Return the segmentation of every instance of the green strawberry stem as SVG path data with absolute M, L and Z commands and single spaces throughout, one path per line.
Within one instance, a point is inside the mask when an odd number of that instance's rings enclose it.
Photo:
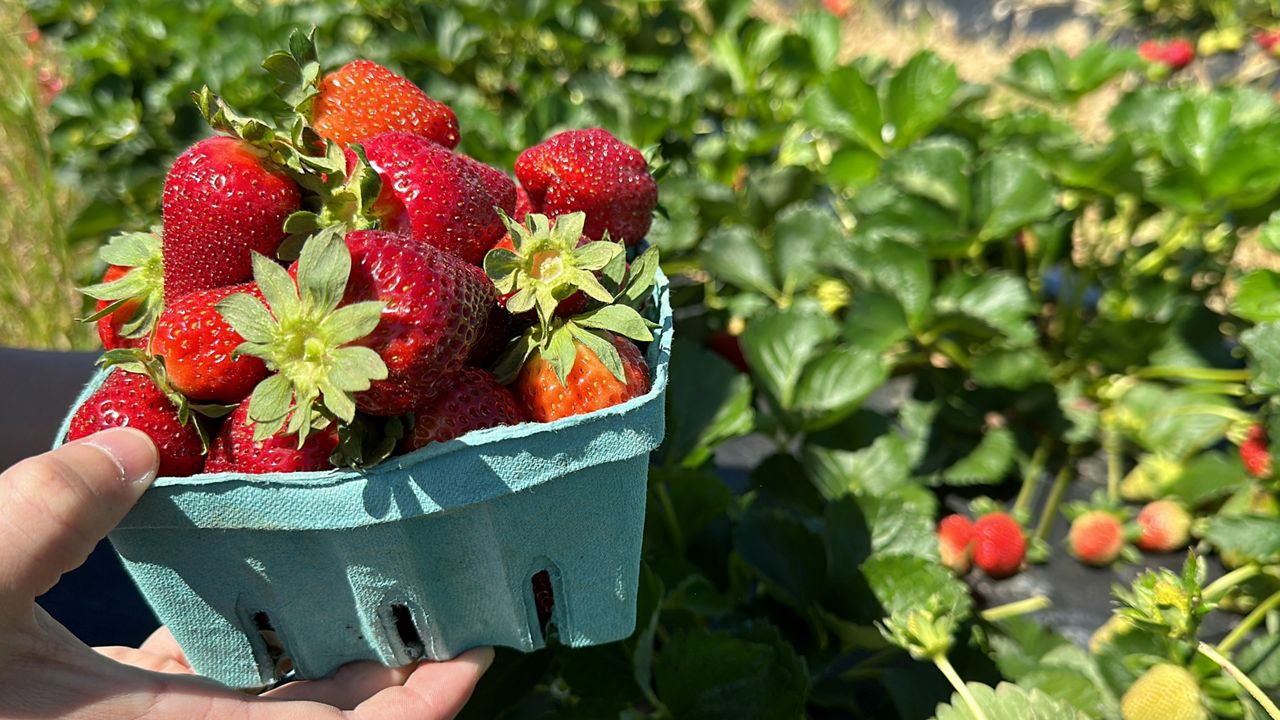
M 1176 379 L 1193 381 L 1234 382 L 1247 382 L 1252 374 L 1246 369 L 1230 369 L 1208 368 L 1161 366 L 1154 366 L 1140 369 L 1133 373 L 1134 377 L 1149 379 Z
M 1249 634 L 1258 624 L 1262 622 L 1270 611 L 1280 606 L 1280 590 L 1261 602 L 1244 618 L 1231 631 L 1216 647 L 1217 651 L 1225 655 L 1229 654 L 1233 648 Z
M 1036 540 L 1046 541 L 1056 516 L 1058 507 L 1062 500 L 1071 478 L 1072 459 L 1070 455 L 1060 469 L 1051 488 L 1049 496 L 1042 510 L 1039 521 L 1033 535 Z
M 284 435 L 298 434 L 300 447 L 311 430 L 323 428 L 336 419 L 348 424 L 355 419 L 354 393 L 369 389 L 373 381 L 387 378 L 387 369 L 381 357 L 371 348 L 353 344 L 373 331 L 380 321 L 384 303 L 373 301 L 340 306 L 351 269 L 351 255 L 337 229 L 327 229 L 310 238 L 303 247 L 298 262 L 296 283 L 282 266 L 260 254 L 253 255 L 254 278 L 267 304 L 246 293 L 233 294 L 216 305 L 226 321 L 245 339 L 235 352 L 262 358 L 273 373 L 261 382 L 250 395 L 249 417 L 255 424 L 255 439 L 265 439 L 283 431 Z
M 1121 439 L 1115 428 L 1108 424 L 1103 430 L 1103 443 L 1106 460 L 1107 484 L 1107 500 L 1113 504 L 1120 500 L 1119 491 L 1122 458 Z
M 1249 564 L 1231 571 L 1218 578 L 1205 587 L 1203 591 L 1203 597 L 1210 602 L 1217 601 L 1231 589 L 1240 584 L 1262 573 L 1261 567 L 1256 564 Z
M 1228 658 L 1203 641 L 1199 641 L 1197 650 L 1211 660 L 1240 684 L 1249 694 L 1264 710 L 1272 720 L 1280 720 L 1280 710 L 1272 699 L 1265 694 L 1255 683 Z
M 931 657 L 934 663 L 951 684 L 963 700 L 976 720 L 988 720 L 985 714 L 970 690 L 943 652 Z
M 1051 443 L 1051 437 L 1045 436 L 1038 445 L 1028 463 L 1020 490 L 1011 512 L 1012 516 L 1024 525 L 1029 518 L 1030 506 L 1035 494 L 1035 489 L 1039 482 L 1039 478 L 1043 471 Z
M 1047 596 L 1038 595 L 987 609 L 981 612 L 982 619 L 988 622 L 995 622 L 1036 612 L 1052 607 L 1052 602 Z

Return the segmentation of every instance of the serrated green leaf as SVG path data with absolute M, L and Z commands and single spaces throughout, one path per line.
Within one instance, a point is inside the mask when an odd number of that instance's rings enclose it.
M 968 616 L 971 602 L 967 588 L 946 569 L 936 562 L 919 556 L 881 553 L 873 554 L 863 563 L 862 572 L 875 597 L 888 615 L 904 616 L 912 610 L 927 607 L 932 597 L 943 607 L 954 609 L 952 614 L 959 621 Z
M 233 293 L 214 305 L 225 322 L 229 325 L 246 341 L 257 344 L 270 343 L 278 331 L 278 325 L 267 309 L 259 299 L 247 293 Z
M 1009 236 L 1020 228 L 1050 217 L 1057 209 L 1053 187 L 1040 163 L 1028 155 L 1016 152 L 1006 151 L 995 154 L 980 165 L 975 176 L 974 193 L 974 219 L 979 225 L 979 238 L 985 241 Z
M 698 467 L 708 458 L 713 448 L 726 440 L 746 434 L 754 425 L 751 384 L 747 376 L 739 373 L 722 358 L 694 344 L 677 338 L 671 354 L 669 383 L 666 412 L 666 434 L 662 445 L 656 453 L 656 461 L 667 466 L 679 464 L 688 467 Z
M 257 385 L 250 396 L 248 415 L 255 423 L 270 423 L 279 421 L 282 425 L 292 406 L 293 394 L 293 387 L 284 376 L 277 373 L 269 376 Z M 267 437 L 275 433 L 267 433 Z
M 702 245 L 703 266 L 717 279 L 747 290 L 755 290 L 770 295 L 777 295 L 778 291 L 774 284 L 769 260 L 762 249 L 762 243 L 754 231 L 743 226 L 732 225 L 719 227 L 709 232 Z
M 824 428 L 838 422 L 855 410 L 875 390 L 887 380 L 889 368 L 879 353 L 857 347 L 843 346 L 821 353 L 806 364 L 797 383 L 791 409 L 806 429 L 813 430 Z
M 575 340 L 590 349 L 614 377 L 625 383 L 626 378 L 620 354 L 611 342 L 598 334 L 585 330 L 575 323 L 570 323 L 567 327 Z
M 902 190 L 931 200 L 958 215 L 962 225 L 966 222 L 970 207 L 970 187 L 968 168 L 972 153 L 966 145 L 951 137 L 925 139 L 888 158 L 882 169 L 882 174 Z
M 794 308 L 758 318 L 750 324 L 740 338 L 741 347 L 755 378 L 782 411 L 789 410 L 794 404 L 798 383 L 808 361 L 818 353 L 820 346 L 836 334 L 834 321 L 816 312 Z
M 955 462 L 938 476 L 937 481 L 944 485 L 961 486 L 980 484 L 996 484 L 1002 481 L 1014 467 L 1017 451 L 1016 439 L 1012 431 L 1007 428 L 996 428 L 986 432 L 975 448 L 967 455 Z
M 623 305 L 609 305 L 574 318 L 575 322 L 583 327 L 610 331 L 638 341 L 647 342 L 653 339 L 650 323 L 646 320 L 633 308 Z
M 880 102 L 875 88 L 867 82 L 856 66 L 849 65 L 835 69 L 827 77 L 825 84 L 811 91 L 803 103 L 802 114 L 808 123 L 816 127 L 857 141 L 878 152 L 883 152 L 882 130 L 884 123 Z
M 655 692 L 673 716 L 686 720 L 739 720 L 750 717 L 769 718 L 779 720 L 800 720 L 803 716 L 808 679 L 803 664 L 791 646 L 767 623 L 758 620 L 735 632 L 695 629 L 678 633 L 665 642 L 654 662 Z
M 338 346 L 347 344 L 363 338 L 372 333 L 381 321 L 385 303 L 380 301 L 365 301 L 343 306 L 326 315 L 320 325 L 320 331 L 332 345 Z
M 300 304 L 297 287 L 287 271 L 274 261 L 258 253 L 253 253 L 254 278 L 259 288 L 268 303 L 273 315 L 278 319 L 295 316 L 299 312 Z
M 1221 553 L 1232 552 L 1265 563 L 1273 563 L 1280 560 L 1280 518 L 1252 516 L 1220 516 L 1209 517 L 1201 536 Z
M 987 720 L 1086 720 L 1086 716 L 1067 703 L 1051 698 L 1038 690 L 1029 691 L 1012 684 L 1002 682 L 995 689 L 978 683 L 970 682 L 967 687 Z M 938 706 L 934 720 L 979 720 L 958 693 L 953 695 L 950 703 Z
M 1231 312 L 1235 315 L 1251 322 L 1257 323 L 1280 320 L 1280 273 L 1267 269 L 1259 269 L 1247 273 L 1241 280 L 1235 295 L 1231 300 Z
M 905 147 L 926 134 L 944 119 L 950 107 L 951 100 L 959 86 L 955 66 L 945 62 L 932 52 L 924 51 L 916 54 L 897 72 L 889 83 L 887 98 L 888 120 L 893 124 L 894 132 L 891 144 L 895 147 Z
M 815 277 L 823 272 L 829 264 L 830 250 L 842 241 L 843 234 L 837 219 L 829 212 L 811 203 L 799 203 L 786 207 L 776 218 L 773 233 L 773 250 L 776 280 L 781 287 L 799 289 L 807 287 Z
M 1251 382 L 1252 389 L 1262 395 L 1271 395 L 1280 392 L 1280 321 L 1267 321 L 1241 333 L 1240 340 L 1252 359 L 1256 370 Z

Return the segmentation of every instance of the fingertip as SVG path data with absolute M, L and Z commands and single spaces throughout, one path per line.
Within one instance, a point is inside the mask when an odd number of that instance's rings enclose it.
M 159 463 L 159 455 L 157 447 L 147 434 L 137 429 L 128 427 L 119 427 L 105 430 L 75 441 L 75 444 L 87 445 L 101 451 L 111 459 L 120 471 L 121 480 L 128 485 L 148 486 L 155 479 Z
M 461 660 L 465 659 L 477 665 L 480 674 L 486 672 L 492 664 L 495 658 L 495 651 L 493 647 L 485 647 L 475 648 L 464 653 L 457 659 Z

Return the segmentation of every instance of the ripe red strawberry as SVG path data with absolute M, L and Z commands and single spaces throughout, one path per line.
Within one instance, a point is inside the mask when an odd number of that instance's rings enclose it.
M 562 383 L 553 366 L 539 354 L 534 354 L 524 364 L 515 383 L 516 394 L 529 417 L 540 422 L 548 422 L 562 418 L 591 412 L 618 404 L 647 393 L 650 386 L 648 368 L 638 348 L 630 340 L 607 332 L 608 339 L 620 355 L 625 381 L 614 376 L 594 351 L 580 343 L 576 343 L 576 355 L 566 380 Z
M 1136 543 L 1140 549 L 1149 552 L 1169 552 L 1181 549 L 1188 544 L 1192 518 L 1186 509 L 1178 503 L 1168 500 L 1158 500 L 1147 504 L 1138 514 L 1137 521 L 1141 529 L 1141 535 Z
M 1272 474 L 1272 460 L 1268 447 L 1268 440 L 1265 428 L 1260 424 L 1254 424 L 1249 429 L 1246 438 L 1240 445 L 1240 455 L 1246 471 L 1255 478 L 1264 479 L 1270 478 Z
M 518 182 L 515 186 L 516 197 L 514 211 L 511 216 L 516 222 L 523 224 L 525 220 L 525 216 L 533 210 L 528 193 Z
M 367 60 L 355 60 L 323 76 L 318 85 L 311 109 L 312 126 L 321 137 L 343 144 L 361 141 L 383 132 L 399 131 L 421 136 L 448 148 L 455 148 L 460 140 L 456 114 L 446 105 L 431 98 L 409 80 L 378 64 Z
M 1073 556 L 1087 564 L 1097 566 L 1107 566 L 1114 562 L 1124 548 L 1125 532 L 1121 521 L 1113 514 L 1099 510 L 1084 512 L 1073 521 L 1068 536 L 1069 549 Z
M 203 465 L 202 444 L 194 424 L 181 424 L 174 404 L 147 375 L 117 370 L 110 374 L 99 388 L 77 409 L 71 421 L 67 441 L 76 440 L 108 428 L 129 426 L 143 431 L 154 441 L 159 451 L 160 462 L 158 474 L 163 477 L 180 477 L 199 473 Z
M 122 335 L 121 327 L 134 316 L 142 304 L 141 298 L 129 298 L 108 314 L 101 317 L 96 321 L 98 334 L 104 349 L 108 350 L 126 348 L 140 348 L 146 346 L 146 338 L 129 338 Z M 105 285 L 120 279 L 133 268 L 113 265 L 105 271 L 101 284 Z M 109 300 L 97 300 L 95 310 L 100 313 L 108 309 L 114 302 Z
M 742 350 L 739 336 L 723 330 L 713 332 L 708 338 L 706 343 L 708 348 L 727 361 L 740 373 L 749 373 L 749 368 Z
M 553 218 L 581 210 L 588 215 L 584 233 L 593 239 L 601 239 L 606 231 L 613 240 L 623 240 L 630 245 L 638 244 L 647 234 L 657 202 L 657 187 L 643 155 L 637 150 L 621 142 L 605 130 L 597 129 L 564 131 L 523 152 L 516 161 L 515 170 L 520 184 L 527 192 L 532 209 Z
M 415 450 L 433 442 L 442 442 L 455 438 L 473 430 L 524 422 L 524 417 L 510 390 L 499 383 L 490 372 L 474 368 L 464 368 L 452 376 L 436 394 L 416 407 L 413 429 L 401 446 L 404 451 Z
M 395 224 L 397 212 L 405 214 L 413 238 L 477 264 L 506 231 L 495 207 L 509 213 L 514 210 L 515 198 L 514 183 L 503 174 L 421 137 L 399 132 L 389 132 L 370 138 L 362 143 L 370 165 L 382 179 L 383 193 L 390 192 L 395 200 L 380 194 L 376 207 L 395 207 L 395 211 L 383 213 Z
M 199 141 L 180 155 L 166 176 L 163 199 L 164 298 L 169 303 L 192 292 L 244 282 L 252 277 L 251 255 L 254 251 L 272 257 L 284 236 L 283 220 L 299 209 L 301 200 L 298 186 L 282 172 L 268 165 L 264 152 L 239 139 L 217 136 Z
M 952 514 L 942 519 L 937 528 L 941 564 L 960 576 L 970 571 L 972 559 L 972 550 L 975 532 L 975 525 L 967 516 Z
M 248 415 L 249 400 L 245 399 L 236 408 L 210 443 L 208 456 L 205 465 L 205 472 L 233 472 L 255 474 L 280 472 L 285 473 L 327 470 L 332 467 L 329 458 L 339 443 L 336 425 L 310 435 L 300 449 L 296 438 L 278 434 L 263 440 L 254 440 L 255 428 Z
M 79 290 L 96 300 L 96 312 L 85 321 L 96 321 L 98 334 L 105 349 L 110 350 L 145 347 L 157 315 L 163 304 L 163 264 L 160 238 L 153 233 L 131 232 L 114 236 L 100 251 L 100 258 L 109 265 L 101 282 Z
M 157 323 L 151 347 L 152 353 L 163 358 L 166 376 L 170 385 L 189 399 L 197 402 L 236 403 L 248 396 L 254 388 L 267 374 L 266 366 L 260 358 L 244 355 L 233 357 L 233 353 L 244 340 L 222 317 L 215 305 L 233 293 L 246 293 L 261 298 L 255 284 L 247 283 L 194 292 L 169 304 L 162 313 Z
M 1145 41 L 1139 45 L 1139 55 L 1146 61 L 1167 67 L 1171 71 L 1181 70 L 1195 59 L 1195 48 L 1188 40 L 1179 38 L 1164 43 L 1152 40 Z
M 490 368 L 511 341 L 530 324 L 512 314 L 505 309 L 505 299 L 500 298 L 492 307 L 484 325 L 484 329 L 466 360 L 466 365 L 470 367 L 483 368 Z
M 371 388 L 357 396 L 357 407 L 366 413 L 385 416 L 408 413 L 421 398 L 460 369 L 481 335 L 490 308 L 496 300 L 493 286 L 478 268 L 464 264 L 451 255 L 403 237 L 378 231 L 358 231 L 347 234 L 346 243 L 351 253 L 352 268 L 343 302 L 379 301 L 387 303 L 377 328 L 357 343 L 373 349 L 385 360 L 388 378 L 374 382 Z
M 1276 47 L 1280 44 L 1280 29 L 1270 29 L 1268 30 L 1258 30 L 1254 36 L 1256 42 L 1263 51 L 1269 54 L 1275 55 L 1280 49 Z
M 1010 516 L 1002 512 L 993 512 L 978 519 L 975 524 L 974 563 L 992 578 L 1005 578 L 1018 572 L 1025 558 L 1026 543 L 1022 529 Z

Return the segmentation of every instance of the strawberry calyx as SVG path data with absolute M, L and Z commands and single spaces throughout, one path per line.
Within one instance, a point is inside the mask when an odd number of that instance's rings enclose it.
M 274 52 L 263 61 L 262 67 L 277 80 L 276 94 L 301 116 L 310 117 L 311 109 L 319 90 L 322 70 L 315 41 L 315 27 L 304 33 L 296 29 L 290 33 L 287 49 Z
M 515 314 L 535 310 L 538 321 L 512 342 L 493 370 L 502 383 L 510 383 L 533 353 L 538 353 L 551 367 L 563 386 L 576 361 L 578 344 L 593 352 L 616 379 L 626 382 L 622 359 L 609 337 L 613 333 L 641 343 L 651 341 L 657 325 L 639 313 L 656 279 L 658 256 L 656 248 L 650 248 L 628 267 L 623 244 L 604 240 L 578 245 L 586 214 L 579 212 L 561 216 L 552 223 L 545 215 L 528 213 L 525 227 L 499 212 L 511 233 L 513 249 L 495 248 L 486 255 L 483 266 L 500 294 L 507 295 L 507 310 Z M 580 291 L 596 302 L 587 311 L 565 319 L 554 314 L 560 301 Z
M 616 284 L 621 283 L 626 270 L 624 245 L 606 239 L 579 245 L 586 219 L 585 213 L 579 212 L 563 215 L 552 222 L 545 214 L 527 213 L 523 224 L 515 221 L 498 208 L 498 213 L 510 232 L 511 248 L 497 247 L 485 255 L 484 268 L 500 294 L 506 296 L 506 309 L 514 315 L 535 310 L 540 325 L 545 329 L 551 322 L 560 302 L 578 292 L 600 303 L 612 303 L 614 296 L 595 273 Z
M 262 358 L 271 372 L 250 394 L 249 417 L 255 424 L 256 441 L 278 435 L 298 435 L 300 448 L 311 431 L 325 428 L 336 419 L 350 424 L 355 416 L 354 394 L 369 389 L 372 381 L 387 378 L 387 366 L 374 350 L 355 343 L 373 331 L 380 321 L 384 303 L 376 300 L 341 305 L 351 268 L 351 255 L 338 231 L 324 230 L 308 239 L 299 255 L 296 282 L 285 268 L 259 253 L 253 256 L 254 276 L 265 302 L 247 293 L 232 294 L 215 305 L 227 323 L 246 340 L 234 352 Z
M 144 338 L 151 332 L 163 308 L 164 277 L 161 243 L 158 229 L 150 232 L 132 232 L 115 235 L 100 251 L 100 258 L 109 265 L 131 268 L 123 276 L 113 281 L 94 284 L 81 288 L 80 292 L 96 300 L 107 301 L 107 305 L 81 321 L 94 322 L 115 312 L 128 303 L 135 301 L 139 303 L 131 316 L 120 327 L 120 335 L 127 338 Z

